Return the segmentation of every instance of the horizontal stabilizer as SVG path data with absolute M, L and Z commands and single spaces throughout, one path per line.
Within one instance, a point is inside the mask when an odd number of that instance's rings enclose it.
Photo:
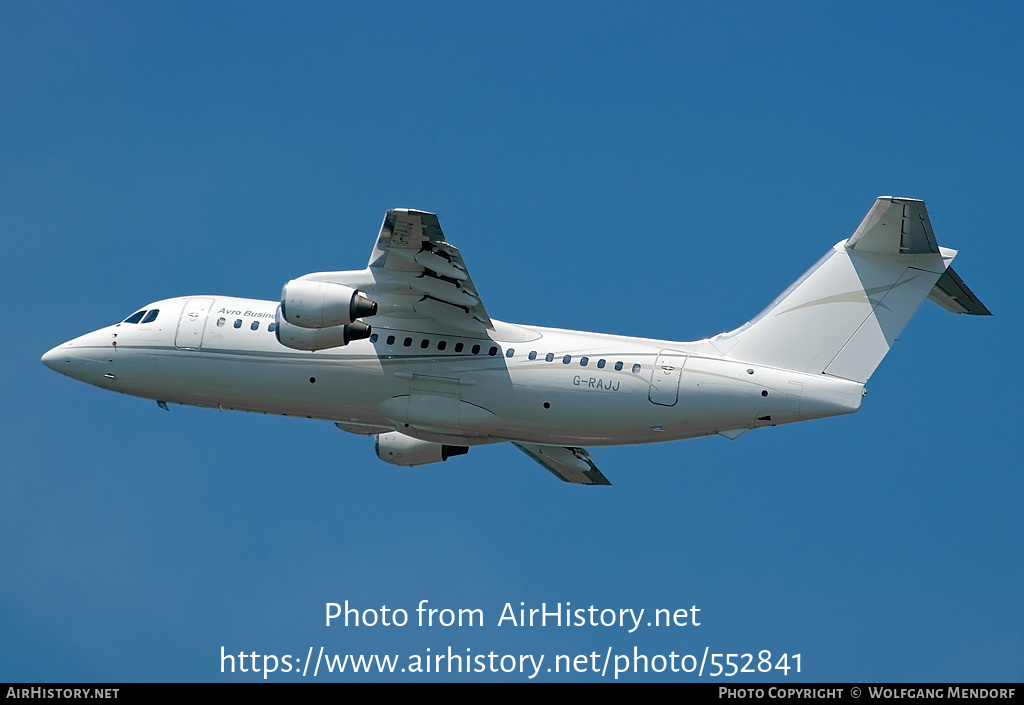
M 938 246 L 924 202 L 919 200 L 886 196 L 877 199 L 851 237 L 837 245 L 753 320 L 736 330 L 709 339 L 714 348 L 731 359 L 814 374 L 824 374 L 859 382 L 866 382 L 926 296 L 950 311 L 983 315 L 990 313 L 949 266 L 957 252 Z
M 928 295 L 929 299 L 948 311 L 955 313 L 964 313 L 974 315 L 992 315 L 991 313 L 950 266 L 938 280 Z
M 847 247 L 862 253 L 889 254 L 938 254 L 939 250 L 924 202 L 916 199 L 883 196 L 878 198 L 847 243 Z
M 588 452 L 584 448 L 552 446 L 514 442 L 513 444 L 563 481 L 577 484 L 596 485 L 612 485 L 605 477 L 596 466 Z

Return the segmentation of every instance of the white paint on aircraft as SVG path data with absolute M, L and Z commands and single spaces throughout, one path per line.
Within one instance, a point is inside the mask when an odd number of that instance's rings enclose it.
M 851 413 L 859 409 L 867 380 L 925 297 L 956 313 L 990 314 L 949 265 L 957 252 L 938 246 L 923 202 L 913 199 L 880 197 L 851 237 L 839 243 L 757 317 L 734 331 L 699 341 L 675 342 L 510 324 L 489 318 L 459 250 L 446 242 L 435 214 L 407 209 L 388 210 L 366 269 L 313 273 L 287 283 L 280 302 L 208 295 L 174 298 L 151 303 L 122 322 L 73 339 L 48 351 L 41 360 L 57 372 L 96 386 L 155 400 L 165 409 L 168 402 L 329 420 L 347 432 L 376 436 L 377 456 L 396 465 L 416 465 L 442 461 L 475 445 L 509 441 L 561 479 L 578 484 L 609 484 L 583 446 L 647 443 L 717 434 L 733 439 L 753 428 Z

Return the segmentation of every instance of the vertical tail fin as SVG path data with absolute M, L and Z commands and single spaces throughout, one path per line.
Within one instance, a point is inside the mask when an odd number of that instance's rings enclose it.
M 734 331 L 712 338 L 710 342 L 727 357 L 787 369 L 826 374 L 865 383 L 924 299 L 929 296 L 947 310 L 986 315 L 990 313 L 949 266 L 957 252 L 937 245 L 923 201 L 903 198 L 879 197 L 852 236 L 837 245 L 752 321 Z

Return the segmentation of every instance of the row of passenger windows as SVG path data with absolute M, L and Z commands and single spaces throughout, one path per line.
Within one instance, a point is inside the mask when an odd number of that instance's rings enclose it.
M 447 349 L 448 344 L 446 340 L 441 339 L 436 342 L 436 349 L 441 352 Z M 577 359 L 579 366 L 586 367 L 590 364 L 591 360 L 588 356 L 582 356 Z M 396 335 L 388 335 L 384 341 L 387 346 L 395 345 L 397 341 Z M 428 349 L 431 343 L 430 339 L 424 338 L 419 341 L 419 349 Z M 412 347 L 414 341 L 412 337 L 405 337 L 400 344 L 404 347 Z M 454 345 L 454 353 L 464 352 L 465 344 L 457 341 Z M 562 364 L 569 365 L 574 360 L 572 355 L 567 354 L 561 357 Z M 594 365 L 599 369 L 604 369 L 608 362 L 603 358 L 599 358 Z M 472 355 L 480 354 L 482 349 L 479 344 L 473 344 L 470 349 Z M 496 356 L 500 349 L 496 346 L 490 346 L 487 352 L 489 356 Z M 614 371 L 623 371 L 624 363 L 617 360 L 614 364 Z M 549 352 L 544 357 L 544 362 L 553 362 L 556 354 Z M 505 353 L 506 358 L 513 358 L 515 354 L 515 348 L 508 348 Z M 530 351 L 527 356 L 530 361 L 537 360 L 538 351 Z M 634 363 L 631 368 L 632 373 L 636 374 L 642 369 L 640 364 Z M 379 335 L 375 333 L 370 336 L 370 342 L 376 344 L 379 339 Z
M 447 349 L 448 342 L 442 339 L 437 341 L 436 347 L 438 351 L 443 351 Z M 466 345 L 462 342 L 456 342 L 453 349 L 455 353 L 460 353 L 464 351 Z M 500 349 L 496 346 L 490 346 L 487 352 L 488 356 L 496 356 Z M 411 347 L 413 343 L 413 337 L 405 337 L 402 343 L 402 347 Z M 481 345 L 477 344 L 473 344 L 470 349 L 470 352 L 475 355 L 481 352 Z M 388 335 L 385 341 L 387 345 L 395 345 L 397 338 L 393 335 Z M 430 345 L 430 339 L 422 339 L 419 344 L 420 349 L 427 349 Z M 370 343 L 376 343 L 380 337 L 375 333 L 370 336 Z
M 159 309 L 137 311 L 122 322 L 131 324 L 148 323 L 155 321 L 159 313 Z M 447 350 L 448 342 L 442 339 L 437 341 L 436 350 L 441 351 Z M 453 347 L 454 353 L 462 353 L 465 349 L 464 342 L 456 342 Z M 582 356 L 577 359 L 580 367 L 588 367 L 591 358 Z M 481 353 L 481 344 L 471 344 L 470 353 L 476 355 Z M 491 357 L 498 355 L 499 347 L 491 345 L 486 352 Z M 411 347 L 414 341 L 412 337 L 405 337 L 402 341 L 402 347 Z M 419 341 L 419 348 L 426 349 L 430 347 L 430 340 L 425 338 Z M 568 365 L 572 363 L 573 357 L 567 354 L 560 359 L 563 364 Z M 390 335 L 384 340 L 388 346 L 396 344 L 396 336 Z M 225 317 L 219 317 L 216 322 L 217 327 L 224 327 L 228 321 Z M 260 320 L 253 320 L 250 325 L 250 330 L 257 331 L 260 326 Z M 606 360 L 601 358 L 596 361 L 596 367 L 603 370 L 606 366 Z M 556 354 L 549 352 L 544 357 L 544 362 L 553 362 Z M 624 366 L 623 362 L 617 360 L 614 364 L 614 371 L 621 371 Z M 538 355 L 537 351 L 530 351 L 527 356 L 530 361 L 537 360 Z M 512 347 L 505 351 L 506 358 L 513 358 L 516 352 Z M 243 324 L 243 319 L 236 319 L 233 323 L 234 329 L 240 329 Z M 641 365 L 635 362 L 630 370 L 635 374 L 640 371 Z M 271 322 L 267 328 L 268 332 L 276 332 L 276 322 Z M 376 344 L 380 336 L 375 333 L 370 336 L 370 342 Z
M 587 356 L 582 356 L 578 358 L 578 365 L 582 367 L 587 367 L 591 359 Z M 561 359 L 562 364 L 568 365 L 572 363 L 573 359 L 571 355 L 566 354 Z M 605 359 L 599 358 L 596 362 L 597 369 L 604 369 L 607 363 Z M 545 362 L 553 362 L 555 358 L 554 353 L 548 352 L 544 358 Z M 614 370 L 621 371 L 625 364 L 619 360 L 614 363 Z M 631 368 L 632 373 L 638 373 L 641 369 L 640 363 L 634 363 Z M 527 356 L 529 360 L 536 360 L 538 353 L 535 351 L 531 351 Z M 509 349 L 506 357 L 512 357 L 515 350 Z
M 124 320 L 123 323 L 137 324 L 142 323 L 150 323 L 156 320 L 159 313 L 159 309 L 153 309 L 151 310 L 142 310 L 133 314 Z
M 250 325 L 250 330 L 258 330 L 260 326 L 260 320 L 253 320 Z M 233 324 L 234 328 L 239 329 L 243 326 L 243 319 L 236 319 Z M 215 324 L 219 327 L 223 327 L 226 323 L 226 318 L 220 317 Z M 275 332 L 276 328 L 276 322 L 271 322 L 266 329 L 270 332 Z

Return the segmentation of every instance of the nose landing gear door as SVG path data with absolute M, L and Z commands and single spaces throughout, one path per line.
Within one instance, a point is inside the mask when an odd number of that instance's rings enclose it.
M 649 395 L 649 399 L 652 403 L 665 406 L 674 406 L 678 400 L 678 393 L 682 370 L 687 356 L 682 353 L 671 351 L 661 351 L 657 357 L 652 374 Z
M 175 340 L 175 346 L 180 349 L 198 350 L 202 347 L 203 336 L 207 320 L 207 315 L 214 302 L 213 298 L 191 298 L 186 303 L 183 309 L 178 323 Z

